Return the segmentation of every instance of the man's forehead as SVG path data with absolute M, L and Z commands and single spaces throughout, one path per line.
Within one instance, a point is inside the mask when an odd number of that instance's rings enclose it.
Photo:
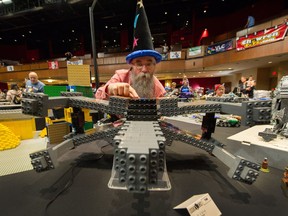
M 155 62 L 155 58 L 153 57 L 148 56 L 146 57 L 139 57 L 132 60 L 132 62 L 135 62 L 133 63 L 138 62 Z

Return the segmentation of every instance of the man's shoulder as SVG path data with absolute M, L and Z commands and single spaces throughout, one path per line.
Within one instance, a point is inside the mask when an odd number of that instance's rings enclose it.
M 155 84 L 156 82 L 156 87 L 164 91 L 165 91 L 165 89 L 161 82 L 159 80 L 156 76 L 153 76 L 154 82 Z
M 29 80 L 27 80 L 26 83 L 26 85 L 31 85 L 31 81 Z

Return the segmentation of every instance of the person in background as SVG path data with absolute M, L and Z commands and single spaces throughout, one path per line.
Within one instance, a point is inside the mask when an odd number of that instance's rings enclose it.
M 169 45 L 168 47 L 167 43 L 163 43 L 165 44 L 162 46 L 162 52 L 163 54 L 167 54 L 169 50 Z
M 42 82 L 38 80 L 38 76 L 37 73 L 33 72 L 30 72 L 29 75 L 29 80 L 26 81 L 26 87 L 25 85 L 26 91 L 26 92 L 41 93 L 45 92 L 44 91 L 44 87 L 46 85 Z
M 6 95 L 2 90 L 1 88 L 0 90 L 0 99 L 6 99 Z
M 256 82 L 255 80 L 251 80 L 250 82 L 249 80 L 249 83 L 246 88 L 246 93 L 249 98 L 253 98 L 254 96 L 254 90 L 256 90 Z
M 64 60 L 69 61 L 73 56 L 71 52 L 66 52 L 65 55 L 66 59 Z
M 172 97 L 175 96 L 177 97 L 179 94 L 179 89 L 175 86 L 177 86 L 176 82 L 172 82 L 171 85 L 171 91 L 164 96 Z
M 242 76 L 239 82 L 239 87 L 238 85 L 240 93 L 245 95 L 246 94 L 247 82 L 247 78 L 244 76 Z
M 215 95 L 213 96 L 218 97 L 222 97 L 223 95 L 224 93 L 225 95 L 225 86 L 221 84 L 216 84 L 215 87 Z
M 172 90 L 169 95 L 172 96 L 178 96 L 179 94 L 179 88 L 178 90 L 176 82 L 172 82 L 171 85 L 171 90 Z
M 209 88 L 210 87 L 207 87 L 205 93 L 207 95 L 212 95 L 214 92 L 214 90 Z
M 249 85 L 253 85 L 254 79 L 252 75 L 250 75 L 247 80 L 246 83 L 246 87 L 251 86 Z
M 183 79 L 183 84 L 180 88 L 180 92 L 182 93 L 186 93 L 191 92 L 191 88 L 190 88 L 188 79 Z
M 134 21 L 134 39 L 132 53 L 126 56 L 126 62 L 130 65 L 130 69 L 117 70 L 111 79 L 102 87 L 98 88 L 95 95 L 96 99 L 107 99 L 111 96 L 121 96 L 133 98 L 155 98 L 164 96 L 166 92 L 162 84 L 154 75 L 156 68 L 156 64 L 160 62 L 162 58 L 161 54 L 154 50 L 150 29 L 148 23 L 147 17 L 143 6 L 143 2 L 140 0 L 137 3 L 135 20 Z
M 11 89 L 7 91 L 6 100 L 10 102 L 12 104 L 19 104 L 21 103 L 22 93 L 17 84 L 11 84 Z
M 187 79 L 183 79 L 183 84 L 180 88 L 179 98 L 193 98 L 194 95 L 193 94 L 191 87 L 189 85 L 189 81 L 187 77 L 185 78 Z
M 164 89 L 165 89 L 166 93 L 164 94 L 166 95 L 172 91 L 172 88 L 171 87 L 167 85 Z
M 255 18 L 252 16 L 248 16 L 247 21 L 247 22 L 244 27 L 245 28 L 249 28 L 254 26 L 255 24 Z

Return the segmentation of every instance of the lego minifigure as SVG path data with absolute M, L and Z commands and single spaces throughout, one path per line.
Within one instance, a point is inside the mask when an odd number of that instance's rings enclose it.
M 266 158 L 265 157 L 262 163 L 260 171 L 261 170 L 263 172 L 269 172 L 268 165 L 268 159 Z

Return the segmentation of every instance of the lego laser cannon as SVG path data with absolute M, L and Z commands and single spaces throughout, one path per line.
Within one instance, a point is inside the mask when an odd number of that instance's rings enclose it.
M 117 97 L 110 97 L 109 101 L 99 100 L 83 97 L 81 93 L 73 92 L 63 92 L 62 96 L 50 98 L 44 94 L 24 93 L 22 103 L 22 112 L 25 114 L 44 117 L 48 115 L 48 109 L 55 107 L 72 107 L 77 116 L 81 116 L 81 108 L 85 108 L 115 115 L 123 117 L 122 124 L 115 126 L 111 125 L 99 130 L 95 129 L 86 133 L 81 130 L 81 122 L 77 124 L 76 131 L 65 136 L 63 142 L 55 146 L 36 152 L 30 154 L 32 165 L 37 172 L 47 171 L 55 168 L 59 165 L 58 158 L 72 149 L 82 144 L 101 139 L 105 139 L 114 146 L 114 156 L 112 172 L 108 185 L 111 189 L 125 189 L 131 192 L 137 192 L 169 190 L 171 187 L 166 168 L 166 156 L 165 147 L 172 144 L 172 140 L 179 140 L 200 149 L 212 154 L 229 167 L 228 176 L 233 179 L 240 181 L 244 183 L 251 184 L 257 179 L 260 165 L 230 153 L 223 148 L 222 144 L 210 136 L 214 132 L 216 123 L 215 114 L 226 108 L 223 103 L 211 101 L 207 101 L 197 104 L 178 103 L 178 99 L 172 98 L 146 99 L 132 99 Z M 207 114 L 203 117 L 202 128 L 203 133 L 201 139 L 194 137 L 160 119 L 164 116 L 173 116 L 198 112 Z

